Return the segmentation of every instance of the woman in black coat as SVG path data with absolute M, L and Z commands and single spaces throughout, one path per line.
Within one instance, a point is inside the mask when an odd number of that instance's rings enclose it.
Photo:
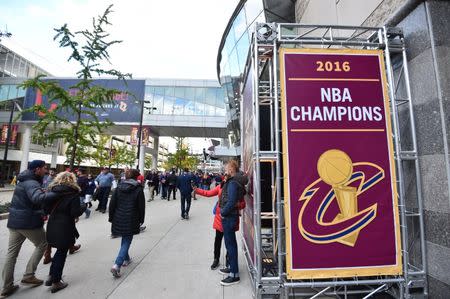
M 129 264 L 131 260 L 128 253 L 134 234 L 135 235 L 140 233 L 140 226 L 143 224 L 145 216 L 145 199 L 142 185 L 138 183 L 137 178 L 140 174 L 138 170 L 134 169 L 128 169 L 125 174 L 125 180 L 120 182 L 113 194 L 110 202 L 109 211 L 109 220 L 112 224 L 111 231 L 112 235 L 117 236 L 122 236 L 121 247 L 111 271 L 114 277 L 120 277 L 120 268 Z
M 61 280 L 63 270 L 69 248 L 75 243 L 75 239 L 79 237 L 75 224 L 79 216 L 84 212 L 85 208 L 81 207 L 79 194 L 80 188 L 77 184 L 77 180 L 74 174 L 67 172 L 62 172 L 56 176 L 54 180 L 49 186 L 49 190 L 57 194 L 57 201 L 51 206 L 47 206 L 46 209 L 49 215 L 46 234 L 48 245 L 57 249 L 50 268 L 49 279 L 44 283 L 48 286 L 51 286 L 51 292 L 54 293 L 65 288 L 68 284 Z

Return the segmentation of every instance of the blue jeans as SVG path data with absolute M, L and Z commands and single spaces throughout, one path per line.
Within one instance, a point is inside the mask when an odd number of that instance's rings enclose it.
M 235 230 L 236 224 L 238 220 L 238 215 L 231 215 L 226 217 L 222 218 L 222 220 L 224 239 L 230 266 L 230 276 L 237 277 L 239 276 L 238 261 L 238 254 L 236 237 Z
M 121 245 L 118 255 L 114 263 L 120 267 L 121 267 L 124 261 L 128 261 L 130 260 L 129 253 L 128 253 L 131 243 L 132 243 L 133 235 L 129 235 L 131 236 L 122 236 Z

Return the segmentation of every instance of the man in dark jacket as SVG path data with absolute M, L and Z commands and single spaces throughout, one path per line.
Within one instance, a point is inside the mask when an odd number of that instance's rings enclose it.
M 18 285 L 14 285 L 14 271 L 16 260 L 23 242 L 27 239 L 34 243 L 35 249 L 27 264 L 25 273 L 21 282 L 23 283 L 37 286 L 42 284 L 43 280 L 37 279 L 35 276 L 36 269 L 43 255 L 47 245 L 45 231 L 43 227 L 44 222 L 43 217 L 42 204 L 51 205 L 56 198 L 55 194 L 51 192 L 46 193 L 41 186 L 43 178 L 47 171 L 47 167 L 45 161 L 39 160 L 34 160 L 29 163 L 28 169 L 19 174 L 17 179 L 18 183 L 15 189 L 9 211 L 9 216 L 7 226 L 10 232 L 9 239 L 8 250 L 5 263 L 2 274 L 4 283 L 1 295 L 6 296 L 10 295 L 18 289 Z
M 173 192 L 173 200 L 177 199 L 176 198 L 176 194 L 177 182 L 178 178 L 174 171 L 172 171 L 167 180 L 168 180 L 168 201 L 170 201 L 170 197 L 172 192 Z
M 135 169 L 131 169 L 126 172 L 126 179 L 119 184 L 112 196 L 109 209 L 109 220 L 112 224 L 111 231 L 112 235 L 117 236 L 122 236 L 121 248 L 111 271 L 114 277 L 120 277 L 120 270 L 122 266 L 127 266 L 131 260 L 128 252 L 134 235 L 139 234 L 141 230 L 140 228 L 144 221 L 145 217 L 145 200 L 143 188 L 136 180 L 140 172 Z
M 177 187 L 180 191 L 181 199 L 181 218 L 182 220 L 187 219 L 189 219 L 189 214 L 191 202 L 191 194 L 193 190 L 192 184 L 193 185 L 195 179 L 193 175 L 188 171 L 190 170 L 186 168 L 185 167 L 184 172 L 181 176 L 178 177 L 177 183 Z

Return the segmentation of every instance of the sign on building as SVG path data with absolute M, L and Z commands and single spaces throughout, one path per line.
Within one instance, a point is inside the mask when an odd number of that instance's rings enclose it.
M 142 106 L 142 100 L 144 99 L 145 87 L 145 80 L 129 80 L 100 79 L 93 80 L 91 84 L 111 89 L 115 89 L 123 92 L 115 95 L 114 99 L 114 103 L 105 105 L 103 108 L 97 107 L 94 111 L 99 121 L 109 120 L 115 123 L 138 123 L 140 118 Z M 25 110 L 35 105 L 41 104 L 48 108 L 49 111 L 54 110 L 58 103 L 56 102 L 49 103 L 47 97 L 42 95 L 40 91 L 29 88 L 26 92 L 24 103 Z M 47 79 L 50 81 L 56 81 L 60 86 L 69 91 L 69 94 L 74 95 L 79 91 L 73 87 L 81 80 L 77 79 Z M 39 119 L 39 115 L 35 113 L 24 113 L 21 120 L 35 121 Z M 60 117 L 64 117 L 69 120 L 75 120 L 75 114 L 70 111 L 61 112 Z
M 282 97 L 283 153 L 284 165 L 287 266 L 288 279 L 299 279 L 391 275 L 400 274 L 402 269 L 398 206 L 388 97 L 383 52 L 378 50 L 281 49 L 280 54 Z

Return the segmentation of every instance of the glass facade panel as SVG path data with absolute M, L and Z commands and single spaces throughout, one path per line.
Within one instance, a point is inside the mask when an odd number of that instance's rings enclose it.
M 175 97 L 174 100 L 174 112 L 172 112 L 176 115 L 183 115 L 184 113 L 184 107 L 186 104 L 186 100 L 182 98 Z
M 236 41 L 239 40 L 242 35 L 246 30 L 247 26 L 245 14 L 245 10 L 241 10 L 241 11 L 236 18 L 233 23 L 233 28 L 235 35 Z
M 185 88 L 181 87 L 175 87 L 175 97 L 182 98 L 186 97 L 185 96 Z
M 168 115 L 172 115 L 174 112 L 174 106 L 175 98 L 173 97 L 165 97 L 164 100 L 163 114 Z
M 153 114 L 163 114 L 163 99 L 164 99 L 162 95 L 156 94 L 155 94 L 153 98 L 153 107 L 157 109 L 153 110 Z
M 0 101 L 4 101 L 8 99 L 8 96 L 10 85 L 0 85 Z
M 224 90 L 220 87 L 186 87 L 154 86 L 146 86 L 145 91 L 146 93 L 145 100 L 151 102 L 144 104 L 148 107 L 154 107 L 153 114 L 172 115 L 195 115 L 204 116 L 202 115 L 212 116 L 216 115 L 216 109 L 224 109 Z M 218 112 L 223 116 L 223 111 Z M 176 96 L 170 96 L 170 94 L 174 94 Z

